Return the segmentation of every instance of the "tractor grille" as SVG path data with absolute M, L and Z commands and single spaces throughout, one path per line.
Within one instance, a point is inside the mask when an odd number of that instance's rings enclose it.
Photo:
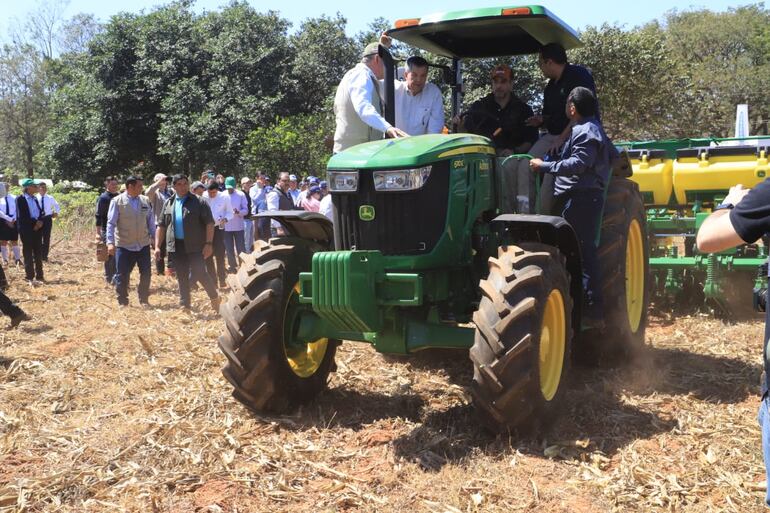
M 335 242 L 337 250 L 378 250 L 384 255 L 415 255 L 431 253 L 444 231 L 448 207 L 449 161 L 442 161 L 433 165 L 429 179 L 420 190 L 404 192 L 375 192 L 372 170 L 361 170 L 359 178 L 359 189 L 357 193 L 334 193 L 332 199 L 335 209 Z M 359 208 L 363 205 L 374 206 L 375 218 L 371 221 L 362 221 L 359 216 Z

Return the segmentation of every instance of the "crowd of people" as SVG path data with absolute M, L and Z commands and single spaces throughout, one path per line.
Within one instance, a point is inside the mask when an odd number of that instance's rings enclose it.
M 129 305 L 129 277 L 135 266 L 139 269 L 138 301 L 141 306 L 150 306 L 149 295 L 153 258 L 157 275 L 176 276 L 179 289 L 179 303 L 184 308 L 190 308 L 192 290 L 200 285 L 206 292 L 214 309 L 218 310 L 220 301 L 219 292 L 227 288 L 227 275 L 238 272 L 240 252 L 252 252 L 256 240 L 264 240 L 285 234 L 282 224 L 267 217 L 258 217 L 262 212 L 282 210 L 304 210 L 323 214 L 331 220 L 332 212 L 327 183 L 312 175 L 298 181 L 297 175 L 281 172 L 273 186 L 268 175 L 260 174 L 255 179 L 241 177 L 239 189 L 236 177 L 206 171 L 192 184 L 186 175 L 155 174 L 152 184 L 145 188 L 143 177 L 132 175 L 124 180 L 122 193 L 117 177 L 110 176 L 105 181 L 105 191 L 97 198 L 96 209 L 97 242 L 106 244 L 107 254 L 104 263 L 104 280 L 116 289 L 118 305 Z

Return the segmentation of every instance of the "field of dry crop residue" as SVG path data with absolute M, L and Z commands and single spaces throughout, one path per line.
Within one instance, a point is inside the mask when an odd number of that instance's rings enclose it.
M 21 271 L 10 269 L 10 295 L 36 318 L 17 329 L 0 333 L 0 512 L 261 512 L 266 511 L 425 512 L 762 511 L 762 462 L 756 416 L 762 329 L 759 321 L 730 325 L 705 317 L 654 316 L 648 331 L 648 347 L 634 363 L 615 369 L 574 368 L 564 413 L 553 430 L 539 439 L 494 438 L 476 426 L 466 387 L 471 375 L 465 352 L 427 352 L 412 358 L 385 358 L 363 345 L 344 343 L 338 354 L 338 370 L 320 399 L 288 417 L 257 417 L 234 401 L 219 369 L 224 360 L 214 342 L 223 326 L 199 291 L 191 314 L 176 309 L 175 280 L 153 276 L 152 310 L 133 305 L 119 311 L 88 246 L 75 242 L 57 246 L 46 273 L 50 283 L 34 289 L 24 284 Z

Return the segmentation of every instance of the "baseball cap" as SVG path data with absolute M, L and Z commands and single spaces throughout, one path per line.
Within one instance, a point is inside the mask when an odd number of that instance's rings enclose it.
M 154 177 L 153 181 L 156 182 L 162 179 L 167 179 L 167 175 L 166 175 L 163 173 L 157 173 Z
M 308 178 L 308 183 L 312 185 L 317 185 L 319 182 L 318 178 L 314 176 L 312 176 Z
M 372 55 L 374 55 L 378 53 L 379 46 L 379 42 L 372 42 L 368 44 L 367 44 L 363 51 L 361 55 L 361 57 L 366 57 Z
M 236 185 L 236 181 L 234 177 L 230 176 L 225 179 L 225 187 L 234 189 Z
M 40 183 L 36 180 L 31 178 L 26 178 L 21 182 L 21 186 L 24 187 L 35 185 L 37 185 Z
M 247 177 L 243 177 L 241 180 L 241 184 L 243 184 L 248 183 L 252 181 L 251 178 Z
M 491 72 L 491 77 L 494 81 L 495 78 L 504 78 L 508 80 L 512 80 L 512 71 L 510 67 L 504 64 L 501 64 L 494 67 Z
M 320 187 L 320 189 L 324 189 L 328 188 L 328 183 L 325 181 L 321 181 L 319 185 Z
M 319 193 L 321 192 L 321 188 L 319 186 L 315 185 L 311 187 L 310 187 L 309 191 L 311 194 L 319 192 Z
M 293 174 L 292 173 L 289 177 L 290 182 L 291 181 L 295 181 L 296 183 L 297 179 L 297 176 Z
M 192 183 L 191 188 L 193 191 L 198 188 L 205 188 L 204 184 L 200 181 L 196 181 Z

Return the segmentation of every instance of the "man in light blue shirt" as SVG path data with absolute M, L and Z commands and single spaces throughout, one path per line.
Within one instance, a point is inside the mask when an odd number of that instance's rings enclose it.
M 405 81 L 396 81 L 394 90 L 395 110 L 395 126 L 412 136 L 427 134 L 437 134 L 442 132 L 444 125 L 444 119 L 443 98 L 441 92 L 437 86 L 427 81 L 429 64 L 423 57 L 413 56 L 406 61 Z
M 135 265 L 139 268 L 140 280 L 137 291 L 140 305 L 149 307 L 149 295 L 152 263 L 150 246 L 156 227 L 155 216 L 148 198 L 142 194 L 143 185 L 141 177 L 131 176 L 125 180 L 126 191 L 116 197 L 111 201 L 108 213 L 106 240 L 109 254 L 115 256 L 117 271 L 115 283 L 119 306 L 128 306 L 128 290 L 130 275 Z

